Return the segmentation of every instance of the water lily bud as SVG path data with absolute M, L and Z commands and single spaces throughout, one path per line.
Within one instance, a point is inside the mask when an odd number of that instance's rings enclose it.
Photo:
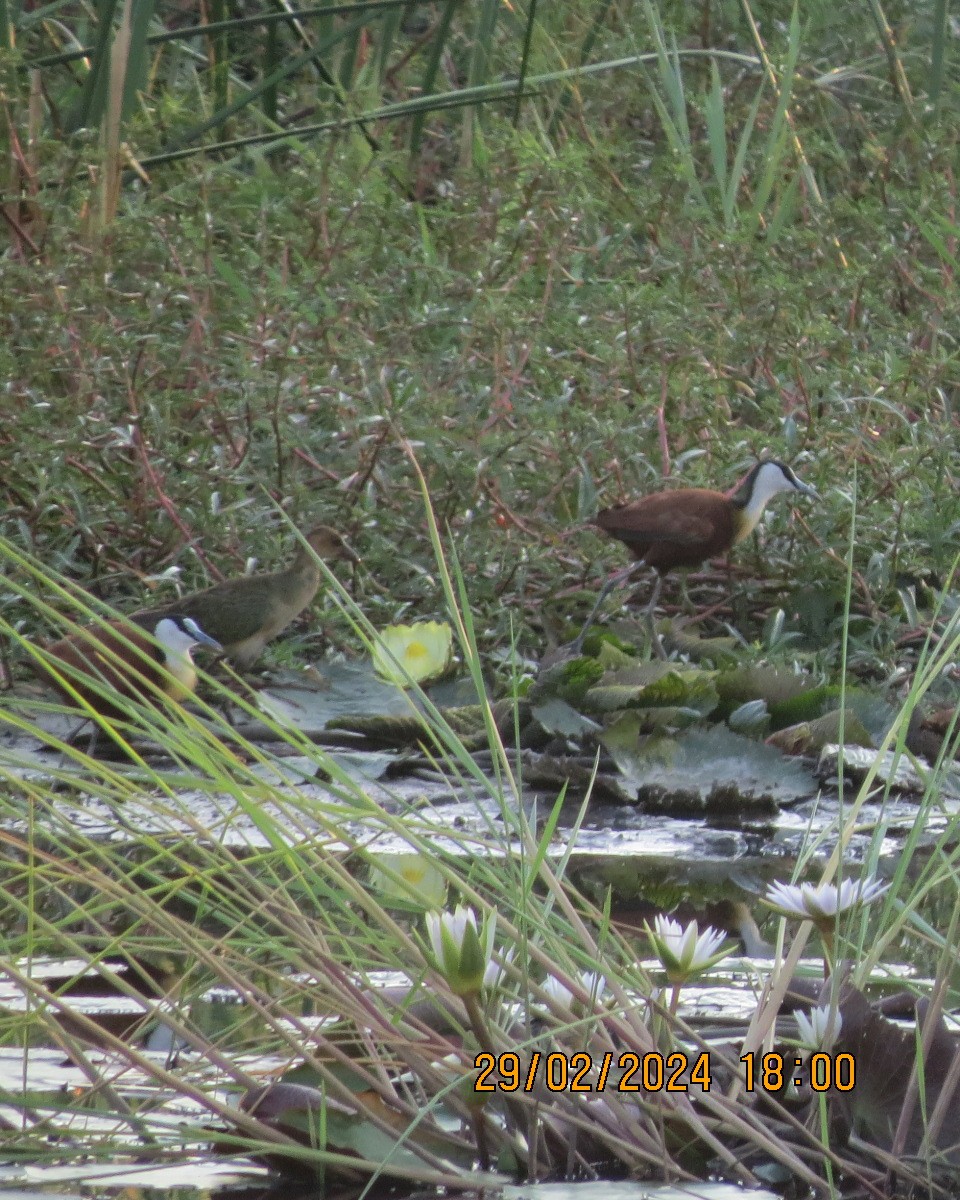
M 496 917 L 489 916 L 479 930 L 474 909 L 459 905 L 454 912 L 430 912 L 425 915 L 427 933 L 437 968 L 455 994 L 461 996 L 477 995 L 483 986 L 488 966 L 492 959 Z

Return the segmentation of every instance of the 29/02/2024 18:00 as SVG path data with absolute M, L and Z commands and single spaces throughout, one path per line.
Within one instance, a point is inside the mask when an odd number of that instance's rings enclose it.
M 524 1060 L 515 1052 L 477 1054 L 473 1066 L 479 1073 L 473 1087 L 477 1093 L 532 1091 L 538 1082 L 551 1092 L 601 1093 L 608 1088 L 620 1092 L 687 1092 L 692 1085 L 709 1092 L 713 1077 L 709 1050 L 692 1056 L 680 1051 L 667 1054 L 652 1051 L 642 1055 L 628 1050 L 618 1055 L 611 1051 L 595 1056 L 585 1050 L 573 1053 L 533 1051 Z M 818 1051 L 805 1059 L 769 1052 L 744 1054 L 740 1059 L 744 1090 L 778 1093 L 791 1081 L 797 1088 L 806 1085 L 816 1092 L 851 1091 L 855 1085 L 855 1058 L 849 1053 L 830 1054 Z

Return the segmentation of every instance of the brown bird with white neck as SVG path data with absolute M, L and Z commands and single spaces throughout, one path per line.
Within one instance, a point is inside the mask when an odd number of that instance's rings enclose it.
M 158 706 L 164 697 L 178 702 L 187 698 L 196 689 L 197 673 L 190 651 L 200 644 L 220 651 L 220 644 L 202 630 L 196 621 L 180 614 L 172 614 L 144 621 L 135 616 L 83 628 L 43 648 L 30 662 L 36 676 L 59 692 L 67 703 L 83 712 L 88 709 L 111 721 L 130 720 L 130 702 Z
M 777 460 L 761 460 L 728 492 L 694 488 L 656 492 L 625 504 L 601 510 L 593 523 L 628 547 L 636 561 L 607 581 L 584 627 L 573 644 L 577 652 L 608 592 L 631 576 L 642 565 L 655 569 L 656 581 L 646 613 L 651 622 L 665 574 L 673 569 L 697 567 L 709 558 L 726 552 L 753 532 L 768 502 L 777 494 L 794 492 L 816 498 L 816 490 L 800 481 L 789 466 Z M 664 658 L 663 648 L 654 632 L 654 650 Z

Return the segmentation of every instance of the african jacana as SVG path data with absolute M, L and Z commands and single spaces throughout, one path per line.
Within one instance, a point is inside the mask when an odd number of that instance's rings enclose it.
M 776 460 L 760 460 L 728 493 L 699 488 L 662 491 L 599 512 L 594 522 L 602 530 L 627 545 L 635 561 L 607 581 L 574 645 L 577 652 L 608 592 L 631 576 L 642 565 L 653 568 L 657 579 L 646 612 L 653 630 L 652 616 L 660 593 L 663 576 L 672 569 L 696 567 L 709 558 L 724 553 L 747 537 L 757 524 L 767 503 L 778 493 L 795 492 L 816 498 L 817 490 L 801 482 L 788 465 Z M 666 656 L 654 630 L 653 641 L 655 651 L 662 657 Z
M 320 585 L 321 573 L 312 554 L 301 543 L 289 567 L 284 570 L 239 577 L 186 596 L 168 605 L 136 614 L 137 618 L 176 614 L 191 618 L 220 643 L 225 654 L 240 667 L 247 667 L 255 661 L 267 643 L 275 637 L 311 603 Z M 304 539 L 319 558 L 327 562 L 344 559 L 354 562 L 360 561 L 338 532 L 328 526 L 318 525 Z
M 156 704 L 162 695 L 179 702 L 192 694 L 198 681 L 190 650 L 200 644 L 220 651 L 220 644 L 203 631 L 195 620 L 182 614 L 165 616 L 145 621 L 136 616 L 82 629 L 46 647 L 43 658 L 34 658 L 31 665 L 38 677 L 55 688 L 71 706 L 83 709 L 83 701 L 98 714 L 110 720 L 123 720 L 130 715 L 122 700 Z

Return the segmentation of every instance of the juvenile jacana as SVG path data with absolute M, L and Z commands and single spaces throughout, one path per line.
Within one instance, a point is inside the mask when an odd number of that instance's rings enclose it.
M 158 619 L 161 615 L 176 614 L 191 618 L 220 643 L 225 654 L 240 668 L 248 667 L 258 658 L 267 643 L 275 637 L 311 603 L 321 583 L 321 572 L 312 554 L 300 543 L 291 563 L 285 570 L 239 577 L 186 596 L 164 607 L 139 613 L 136 617 Z M 319 558 L 326 562 L 344 559 L 354 562 L 360 561 L 338 532 L 326 525 L 318 525 L 304 539 Z
M 71 706 L 83 709 L 80 698 L 97 713 L 110 720 L 123 720 L 130 715 L 122 699 L 155 705 L 162 695 L 179 702 L 192 694 L 198 681 L 190 650 L 200 644 L 220 651 L 220 644 L 205 632 L 193 618 L 179 614 L 145 621 L 136 616 L 82 629 L 46 647 L 44 659 L 34 658 L 31 665 L 38 677 L 55 688 Z
M 751 534 L 771 498 L 780 493 L 795 492 L 816 498 L 817 490 L 801 482 L 788 465 L 776 460 L 760 460 L 728 493 L 699 488 L 656 492 L 628 503 L 601 510 L 593 521 L 601 530 L 627 545 L 635 561 L 607 581 L 574 645 L 578 651 L 609 591 L 630 577 L 641 565 L 653 568 L 657 577 L 647 611 L 650 625 L 665 574 L 673 569 L 696 567 L 709 558 L 726 552 Z M 665 653 L 654 630 L 653 641 L 655 651 L 663 658 Z

